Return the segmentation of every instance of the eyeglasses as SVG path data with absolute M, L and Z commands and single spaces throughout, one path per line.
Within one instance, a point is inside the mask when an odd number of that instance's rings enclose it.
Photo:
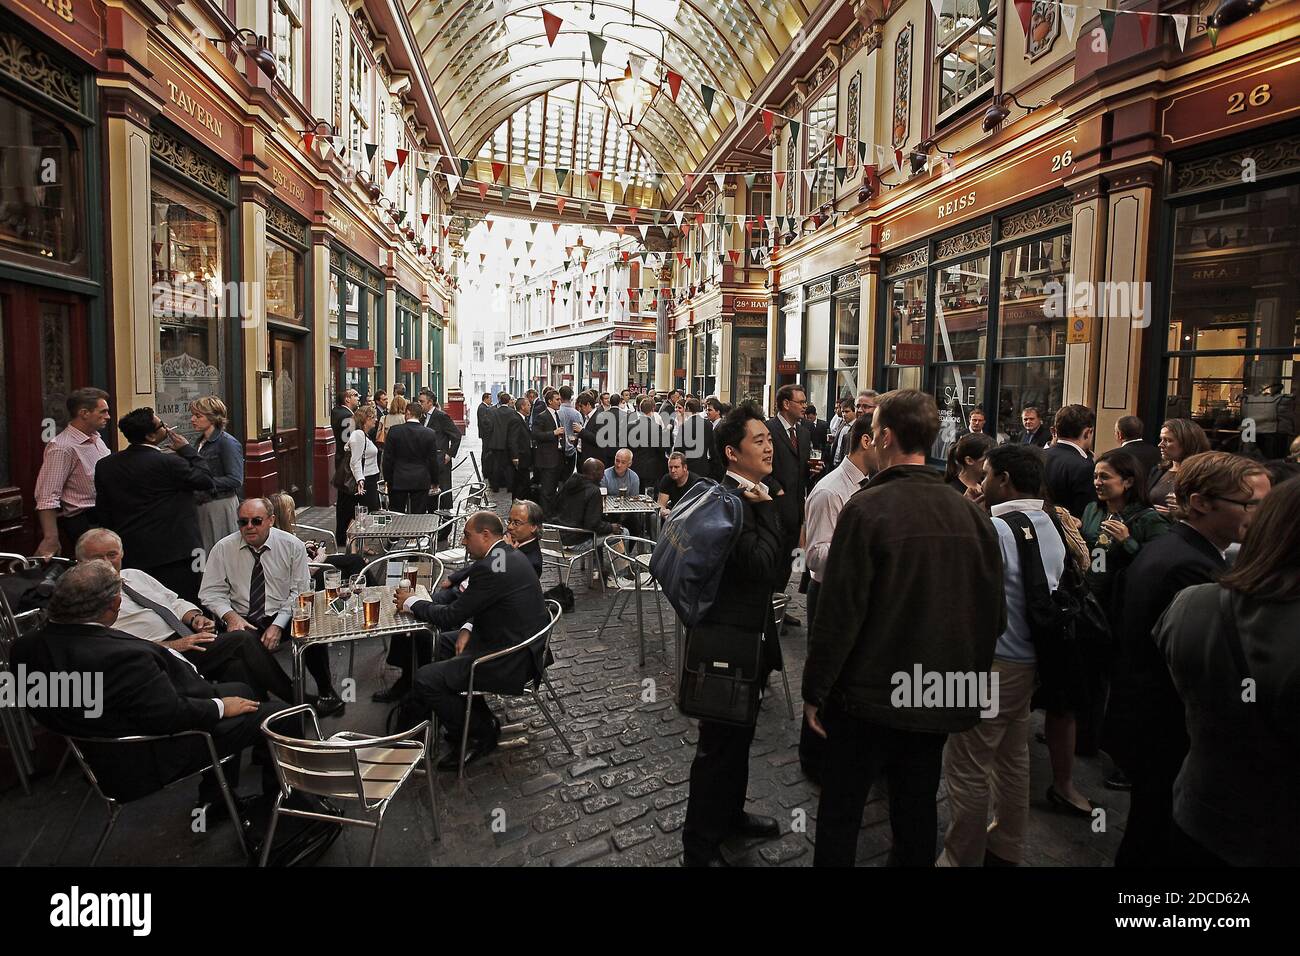
M 1217 496 L 1212 496 L 1214 499 L 1241 506 L 1246 513 L 1257 509 L 1262 503 L 1262 501 L 1256 500 L 1241 500 Z
M 506 522 L 507 526 L 519 526 L 532 523 L 525 519 L 508 518 Z
M 237 525 L 241 528 L 251 524 L 255 527 L 260 527 L 266 520 L 270 520 L 259 516 L 259 517 L 248 518 L 242 517 L 237 518 Z

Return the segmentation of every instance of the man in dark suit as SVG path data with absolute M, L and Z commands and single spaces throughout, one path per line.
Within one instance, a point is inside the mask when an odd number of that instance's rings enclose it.
M 629 442 L 633 455 L 632 469 L 641 480 L 643 493 L 654 494 L 648 489 L 653 489 L 667 472 L 667 455 L 669 451 L 670 436 L 663 424 L 662 418 L 656 412 L 653 398 L 647 397 L 641 398 L 640 411 L 636 416 L 629 418 Z
M 797 385 L 786 385 L 778 389 L 776 399 L 777 414 L 766 422 L 773 439 L 773 455 L 771 477 L 780 493 L 775 495 L 775 504 L 783 529 L 787 582 L 794 551 L 798 546 L 802 524 L 804 504 L 812 474 L 822 472 L 822 462 L 810 462 L 812 442 L 808 427 L 803 420 L 803 412 L 807 403 L 804 387 Z M 787 613 L 785 623 L 790 626 L 800 626 L 801 622 Z M 784 590 L 784 581 L 778 590 Z
M 1172 823 L 1173 785 L 1189 747 L 1183 707 L 1163 655 L 1152 638 L 1152 630 L 1180 590 L 1212 581 L 1227 568 L 1224 554 L 1230 545 L 1242 540 L 1258 507 L 1271 488 L 1268 476 L 1261 463 L 1223 452 L 1209 452 L 1189 457 L 1180 466 L 1175 491 L 1182 520 L 1167 533 L 1147 542 L 1124 574 L 1124 604 L 1115 617 L 1119 623 L 1118 644 L 1102 744 L 1132 783 L 1130 810 L 1115 866 L 1162 866 L 1170 864 L 1168 837 Z
M 119 428 L 130 446 L 99 461 L 94 472 L 99 523 L 120 535 L 128 558 L 127 566 L 143 570 L 188 601 L 197 602 L 201 563 L 195 559 L 203 553 L 194 492 L 213 490 L 214 480 L 201 456 L 184 437 L 164 426 L 151 407 L 136 409 L 119 419 Z M 159 445 L 167 441 L 175 454 L 165 453 Z
M 481 403 L 476 409 L 478 434 L 481 444 L 481 456 L 484 479 L 492 492 L 498 491 L 496 454 L 492 449 L 492 434 L 495 423 L 495 410 L 490 393 L 483 393 Z
M 387 484 L 390 509 L 408 514 L 427 514 L 430 487 L 440 483 L 439 464 L 445 456 L 440 431 L 422 425 L 419 420 L 421 413 L 417 405 L 406 405 L 406 422 L 388 429 L 382 461 L 382 471 Z
M 828 445 L 829 421 L 818 419 L 816 406 L 810 403 L 804 408 L 804 421 L 810 430 L 810 435 L 812 447 L 823 451 L 823 456 Z
M 541 504 L 545 511 L 553 507 L 561 466 L 564 456 L 562 445 L 564 430 L 559 421 L 558 414 L 560 395 L 558 390 L 550 389 L 547 395 L 547 403 L 533 418 L 531 434 L 535 444 L 533 465 L 541 494 Z
M 1058 410 L 1054 422 L 1057 440 L 1046 452 L 1046 484 L 1052 503 L 1065 507 L 1074 517 L 1081 520 L 1086 506 L 1097 499 L 1093 484 L 1094 464 L 1091 452 L 1095 430 L 1095 414 L 1089 407 L 1071 403 Z
M 439 494 L 429 502 L 429 511 L 449 506 L 452 493 L 452 469 L 454 458 L 458 451 L 462 437 L 458 428 L 446 413 L 441 409 L 436 396 L 431 389 L 425 388 L 420 390 L 418 399 L 422 414 L 421 423 L 439 433 L 443 451 L 438 467 L 438 484 L 440 488 Z
M 336 405 L 331 411 L 331 427 L 334 439 L 336 455 L 340 454 L 346 434 L 350 432 L 353 412 L 359 404 L 360 397 L 357 390 L 348 388 L 337 397 Z
M 498 515 L 482 510 L 467 518 L 463 537 L 467 551 L 474 562 L 463 582 L 428 601 L 415 599 L 412 591 L 400 587 L 395 596 L 396 603 L 440 633 L 433 662 L 418 669 L 400 724 L 426 719 L 433 713 L 458 744 L 464 727 L 465 705 L 460 693 L 467 689 L 473 659 L 522 643 L 543 629 L 549 621 L 540 583 L 526 557 L 503 541 L 504 528 Z M 539 646 L 534 654 L 511 655 L 477 670 L 475 688 L 516 695 L 541 674 L 543 649 Z M 499 735 L 499 723 L 481 697 L 474 698 L 470 716 L 468 765 L 494 749 Z M 443 770 L 458 769 L 457 750 L 438 765 Z
M 587 418 L 579 434 L 582 441 L 582 454 L 586 457 L 595 457 L 600 459 L 606 468 L 611 467 L 620 444 L 621 431 L 618 412 L 614 409 L 597 406 Z
M 486 447 L 490 449 L 494 462 L 496 486 L 509 492 L 509 458 L 507 450 L 508 416 L 514 414 L 513 398 L 505 390 L 497 394 L 497 404 L 492 410 L 491 416 L 493 423 L 490 438 Z
M 1136 416 L 1122 416 L 1116 423 L 1115 438 L 1120 447 L 1125 451 L 1133 455 L 1140 465 L 1139 473 L 1146 478 L 1161 461 L 1159 447 L 1144 438 L 1144 423 Z
M 544 558 L 541 548 L 540 537 L 543 521 L 543 510 L 536 502 L 527 499 L 513 502 L 507 522 L 506 542 L 521 552 L 529 561 L 540 580 L 542 575 Z
M 528 398 L 522 397 L 516 401 L 504 421 L 506 432 L 507 479 L 506 486 L 514 499 L 530 498 L 532 483 L 531 472 L 533 465 L 533 436 L 528 424 L 531 408 Z
M 1029 405 L 1022 410 L 1022 418 L 1023 432 L 1018 442 L 1022 444 L 1033 444 L 1041 448 L 1046 447 L 1051 439 L 1050 429 L 1043 420 L 1039 408 L 1035 406 Z
M 716 599 L 699 626 L 724 625 L 764 635 L 764 674 L 780 666 L 781 654 L 772 619 L 772 596 L 788 577 L 789 559 L 784 550 L 784 534 L 775 504 L 763 480 L 772 469 L 774 438 L 756 405 L 745 403 L 730 412 L 718 427 L 718 442 L 728 459 L 728 472 L 722 482 L 742 499 L 743 528 L 723 568 Z M 775 820 L 745 812 L 749 753 L 755 729 L 701 719 L 696 752 L 690 772 L 689 795 L 683 832 L 684 866 L 726 866 L 720 847 L 729 836 L 778 837 L 779 827 Z
M 265 747 L 259 724 L 285 705 L 258 704 L 246 684 L 214 684 L 202 678 L 192 664 L 166 648 L 112 628 L 122 602 L 121 579 L 109 562 L 96 559 L 75 565 L 60 577 L 49 600 L 50 624 L 17 640 L 13 651 L 14 663 L 25 665 L 27 673 L 95 675 L 95 683 L 79 702 L 63 701 L 33 709 L 38 722 L 59 734 L 108 738 L 139 735 L 170 735 L 193 729 L 211 733 L 219 755 L 236 754 L 248 746 Z M 121 800 L 136 799 L 211 762 L 201 738 L 186 737 L 149 745 L 85 747 L 84 752 L 105 792 Z M 200 785 L 200 806 L 213 805 L 209 821 L 225 811 L 215 779 L 206 774 Z M 263 793 L 270 794 L 277 787 L 269 754 L 263 754 Z M 239 759 L 227 763 L 225 772 L 233 787 L 237 783 Z

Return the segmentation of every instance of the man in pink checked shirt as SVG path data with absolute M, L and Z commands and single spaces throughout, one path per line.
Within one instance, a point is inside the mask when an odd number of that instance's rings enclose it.
M 43 463 L 38 475 L 34 496 L 41 536 L 35 555 L 45 558 L 63 553 L 70 556 L 77 540 L 87 530 L 98 525 L 95 512 L 96 496 L 94 477 L 96 463 L 111 453 L 98 433 L 110 422 L 108 394 L 101 389 L 89 387 L 73 391 L 67 398 L 69 425 L 46 445 Z

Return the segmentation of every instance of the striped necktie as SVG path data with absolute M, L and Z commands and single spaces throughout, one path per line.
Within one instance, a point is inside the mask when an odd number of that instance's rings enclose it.
M 262 563 L 262 556 L 265 550 L 257 551 L 250 548 L 253 559 L 253 566 L 251 574 L 249 592 L 248 621 L 256 626 L 265 616 L 265 578 Z

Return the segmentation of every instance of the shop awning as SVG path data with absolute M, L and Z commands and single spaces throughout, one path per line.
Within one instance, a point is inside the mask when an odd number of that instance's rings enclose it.
M 613 333 L 609 327 L 547 338 L 536 338 L 510 344 L 504 347 L 499 354 L 506 358 L 523 355 L 537 354 L 554 350 L 575 349 L 584 348 L 606 339 Z

